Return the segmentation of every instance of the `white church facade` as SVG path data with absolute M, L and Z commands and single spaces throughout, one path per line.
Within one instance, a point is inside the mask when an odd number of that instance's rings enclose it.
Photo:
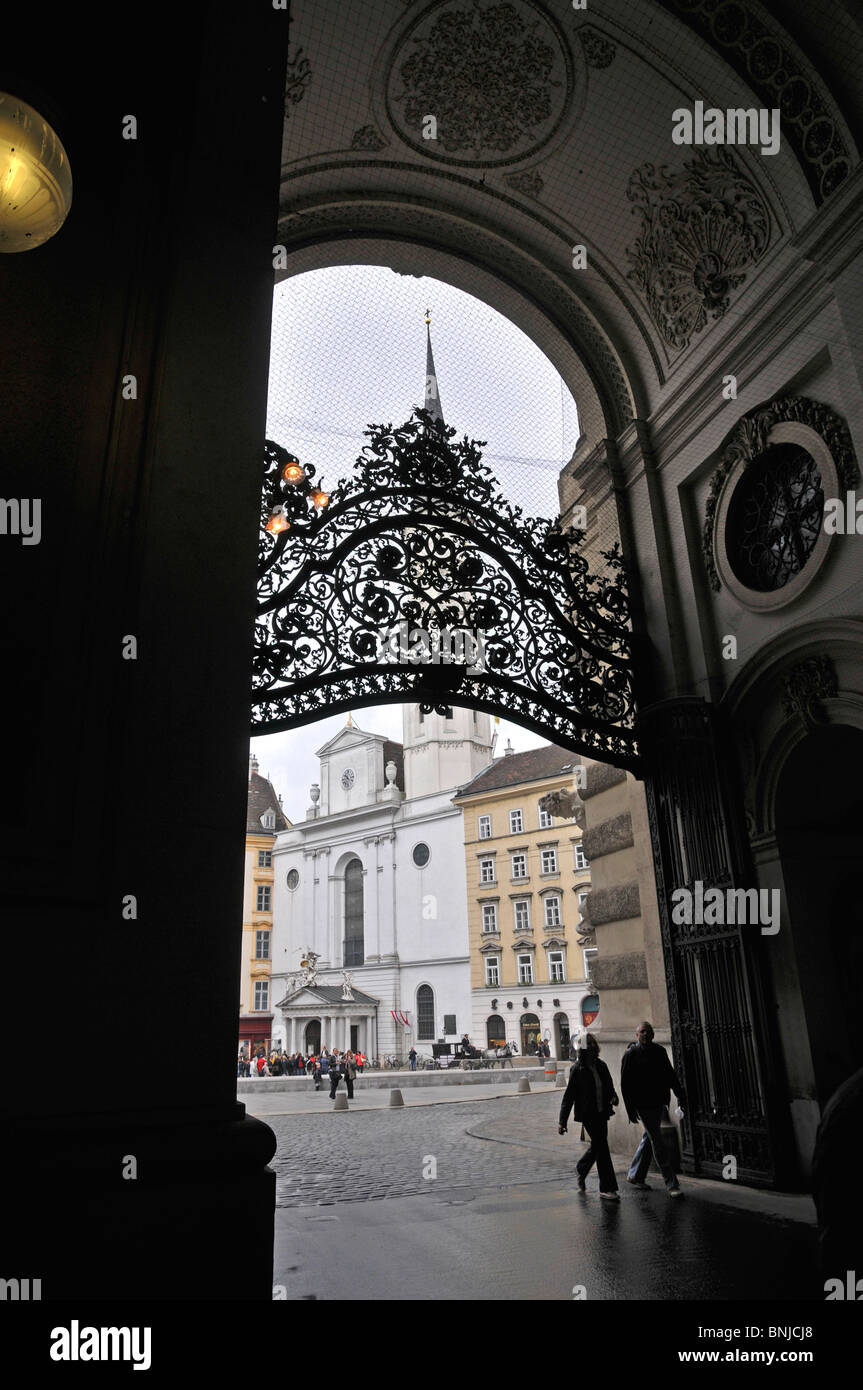
M 307 818 L 278 836 L 273 850 L 274 884 L 272 981 L 274 1002 L 273 1045 L 308 1053 L 321 1047 L 358 1048 L 369 1056 L 406 1055 L 412 1045 L 428 1056 L 435 1040 L 455 1041 L 471 1027 L 470 961 L 462 811 L 451 803 L 456 790 L 492 761 L 490 717 L 460 708 L 424 715 L 416 705 L 403 707 L 403 744 L 363 730 L 351 721 L 318 751 L 321 778 L 312 788 Z

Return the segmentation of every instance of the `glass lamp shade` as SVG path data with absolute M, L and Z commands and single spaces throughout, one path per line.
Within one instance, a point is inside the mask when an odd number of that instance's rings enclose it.
M 0 91 L 0 251 L 9 253 L 24 251 L 40 246 L 57 232 L 67 217 L 72 201 L 72 179 L 66 152 L 59 138 L 49 124 L 37 111 L 16 97 Z

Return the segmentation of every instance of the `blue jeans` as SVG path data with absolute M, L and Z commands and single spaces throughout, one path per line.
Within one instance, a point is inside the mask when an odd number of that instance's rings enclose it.
M 410 1071 L 416 1071 L 417 1065 L 417 1060 L 415 1057 L 410 1059 Z
M 639 1118 L 645 1128 L 629 1169 L 628 1178 L 635 1182 L 644 1182 L 648 1173 L 652 1155 L 656 1159 L 667 1188 L 678 1187 L 677 1177 L 667 1159 L 661 1135 L 661 1125 L 664 1107 L 639 1110 Z

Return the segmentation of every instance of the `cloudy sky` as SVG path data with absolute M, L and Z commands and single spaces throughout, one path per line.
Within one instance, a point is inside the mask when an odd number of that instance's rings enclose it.
M 462 434 L 488 442 L 484 454 L 508 500 L 520 504 L 529 516 L 557 516 L 557 476 L 572 453 L 579 433 L 575 403 L 554 367 L 518 328 L 482 302 L 440 281 L 401 275 L 385 267 L 351 266 L 314 271 L 281 282 L 275 293 L 269 389 L 267 435 L 319 470 L 316 480 L 329 487 L 350 474 L 365 441 L 363 431 L 370 423 L 403 422 L 423 399 L 425 376 L 425 309 L 430 306 L 436 372 L 445 420 Z M 311 782 L 319 780 L 316 753 L 347 721 L 340 714 L 289 733 L 251 740 L 263 774 L 270 777 L 291 821 L 305 818 Z M 364 729 L 401 740 L 401 710 L 398 705 L 357 710 L 354 722 Z M 543 740 L 501 719 L 496 752 L 501 753 L 509 737 L 518 752 Z

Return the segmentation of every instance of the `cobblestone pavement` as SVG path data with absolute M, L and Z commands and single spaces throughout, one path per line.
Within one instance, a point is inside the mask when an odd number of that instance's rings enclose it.
M 430 1193 L 431 1183 L 423 1177 L 424 1160 L 431 1154 L 437 1163 L 436 1191 L 476 1187 L 505 1187 L 532 1181 L 559 1181 L 572 1173 L 580 1146 L 574 1145 L 572 1131 L 565 1137 L 555 1133 L 560 1094 L 546 1093 L 473 1103 L 322 1115 L 285 1116 L 271 1113 L 263 1117 L 277 1135 L 278 1147 L 272 1165 L 277 1174 L 277 1207 L 300 1207 Z M 508 1142 L 488 1142 L 505 1134 Z

